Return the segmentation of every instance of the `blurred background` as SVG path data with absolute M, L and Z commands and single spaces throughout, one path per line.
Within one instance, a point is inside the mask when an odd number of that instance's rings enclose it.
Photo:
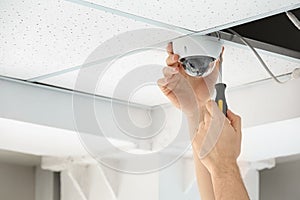
M 170 200 L 193 200 L 200 199 L 197 189 L 186 121 L 180 112 L 171 106 L 156 85 L 156 80 L 160 78 L 167 54 L 164 49 L 169 41 L 192 34 L 209 35 L 220 38 L 224 44 L 223 80 L 227 85 L 226 94 L 229 108 L 243 117 L 243 136 L 242 151 L 239 162 L 243 178 L 252 199 L 263 200 L 300 199 L 299 181 L 300 177 L 300 79 L 295 79 L 279 85 L 269 77 L 249 48 L 226 29 L 231 28 L 243 36 L 254 46 L 275 75 L 284 81 L 291 78 L 293 70 L 300 67 L 300 32 L 284 13 L 290 11 L 300 20 L 300 0 L 272 1 L 242 0 L 188 1 L 172 0 L 124 1 L 110 0 L 50 0 L 0 0 L 0 196 L 2 200 L 92 200 L 96 199 L 115 200 Z M 138 155 L 144 159 L 137 161 Z M 152 153 L 159 157 L 151 157 Z

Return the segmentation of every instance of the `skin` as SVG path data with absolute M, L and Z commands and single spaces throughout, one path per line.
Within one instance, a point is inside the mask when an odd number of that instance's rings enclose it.
M 219 59 L 215 61 L 215 68 L 213 72 L 205 78 L 200 77 L 192 77 L 186 74 L 182 66 L 178 60 L 179 56 L 173 53 L 172 43 L 167 46 L 168 58 L 165 60 L 168 66 L 163 69 L 164 77 L 158 80 L 158 85 L 163 93 L 165 94 L 173 105 L 182 111 L 187 116 L 192 143 L 195 167 L 201 199 L 205 200 L 222 199 L 248 199 L 247 193 L 243 184 L 237 164 L 236 160 L 240 152 L 241 138 L 241 133 L 240 118 L 229 110 L 227 114 L 229 119 L 225 118 L 223 114 L 217 107 L 215 103 L 209 100 L 214 90 L 214 85 L 217 79 L 224 49 L 223 48 Z M 217 138 L 216 143 L 210 144 L 205 139 L 213 134 Z M 204 147 L 209 150 L 202 156 Z M 232 142 L 234 142 L 234 145 L 227 145 Z M 221 124 L 218 126 L 214 125 Z
M 205 106 L 204 119 L 200 124 L 192 143 L 195 154 L 199 155 L 200 159 L 202 163 L 210 173 L 214 192 L 215 199 L 220 200 L 248 200 L 249 197 L 240 174 L 240 172 L 236 161 L 240 154 L 242 134 L 241 129 L 241 118 L 228 109 L 227 114 L 227 119 L 224 115 L 213 101 L 208 101 Z M 208 134 L 213 135 L 218 135 L 218 139 L 209 153 L 202 157 L 199 151 L 204 144 L 205 138 Z

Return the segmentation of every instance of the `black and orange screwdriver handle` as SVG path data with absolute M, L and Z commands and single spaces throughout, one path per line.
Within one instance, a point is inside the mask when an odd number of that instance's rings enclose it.
M 228 109 L 226 100 L 225 95 L 226 84 L 222 83 L 217 83 L 216 85 L 215 83 L 216 95 L 215 101 L 220 109 L 224 114 L 226 117 L 227 115 L 227 109 Z

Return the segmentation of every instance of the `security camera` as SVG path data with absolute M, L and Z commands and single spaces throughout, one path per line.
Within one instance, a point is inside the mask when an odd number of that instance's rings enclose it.
M 218 38 L 210 36 L 196 35 L 191 35 L 193 36 L 179 38 L 172 41 L 173 45 L 173 49 L 174 53 L 180 56 L 179 62 L 180 61 L 187 74 L 191 76 L 200 77 L 204 77 L 210 74 L 213 70 L 215 66 L 214 62 L 219 56 L 221 52 L 222 48 L 222 42 Z

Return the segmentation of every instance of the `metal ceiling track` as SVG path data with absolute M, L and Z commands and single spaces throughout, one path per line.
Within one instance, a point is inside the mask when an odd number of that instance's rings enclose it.
M 0 75 L 0 81 L 2 80 L 14 83 L 23 84 L 30 86 L 39 87 L 37 88 L 47 89 L 55 91 L 69 93 L 67 94 L 73 95 L 77 95 L 95 99 L 95 100 L 99 100 L 111 103 L 115 103 L 127 106 L 131 106 L 136 108 L 147 109 L 149 110 L 153 107 L 142 104 L 132 102 L 118 99 L 100 95 L 90 93 L 82 91 L 69 89 L 53 85 L 46 84 L 37 82 L 33 82 L 25 80 L 9 77 Z

